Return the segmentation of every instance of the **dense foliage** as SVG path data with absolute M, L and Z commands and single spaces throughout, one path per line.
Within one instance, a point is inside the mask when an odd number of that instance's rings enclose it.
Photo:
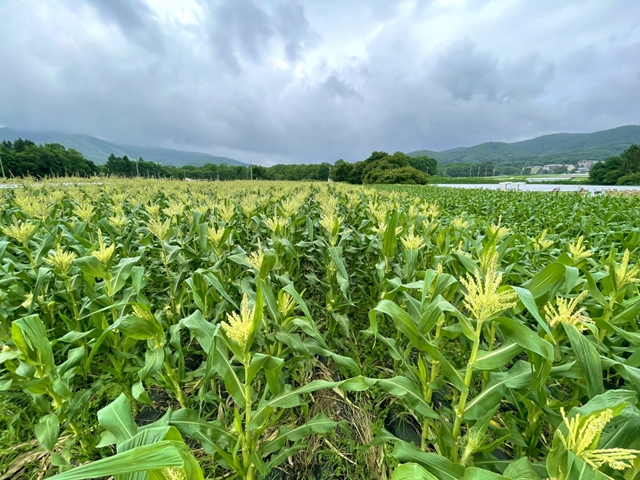
M 392 155 L 382 151 L 375 151 L 365 160 L 351 164 L 339 159 L 331 170 L 330 179 L 337 182 L 344 182 L 354 184 L 427 184 L 429 176 L 427 172 L 431 169 L 433 174 L 437 169 L 437 160 L 426 157 L 409 158 L 401 152 L 397 152 Z
M 2 193 L 0 220 L 0 479 L 59 473 L 58 480 L 116 476 L 120 479 L 278 478 L 421 479 L 640 479 L 638 315 L 640 311 L 638 252 L 640 248 L 640 198 L 407 187 L 362 188 L 340 185 L 255 182 L 179 182 L 148 180 L 110 180 L 66 186 L 54 183 L 28 184 Z
M 148 161 L 141 158 L 133 160 L 125 155 L 121 157 L 111 154 L 104 165 L 97 166 L 72 148 L 68 150 L 57 144 L 37 145 L 29 140 L 18 139 L 14 142 L 3 142 L 0 146 L 0 156 L 6 177 L 19 177 L 32 176 L 40 178 L 77 175 L 78 176 L 90 176 L 96 174 L 131 178 L 135 177 L 216 180 L 242 180 L 251 178 L 265 180 L 289 180 L 293 181 L 306 180 L 327 181 L 331 167 L 328 163 L 317 164 L 275 165 L 270 167 L 254 166 L 244 166 L 210 163 L 200 166 L 192 166 L 188 165 L 181 167 L 170 166 Z
M 433 173 L 437 168 L 437 161 L 426 157 L 409 158 L 400 152 L 390 155 L 385 152 L 375 152 L 367 160 L 351 165 L 340 159 L 333 168 L 329 163 L 308 164 L 275 165 L 270 167 L 256 166 L 247 167 L 210 164 L 198 167 L 189 166 L 179 167 L 164 166 L 143 160 L 133 161 L 125 157 L 117 157 L 112 154 L 105 165 L 103 170 L 110 175 L 126 177 L 138 177 L 136 176 L 201 179 L 208 180 L 214 179 L 225 180 L 255 179 L 264 180 L 283 180 L 298 181 L 302 180 L 325 181 L 330 178 L 335 181 L 363 184 L 383 183 L 392 184 L 427 184 L 429 168 Z
M 193 166 L 176 167 L 163 165 L 157 163 L 145 161 L 141 158 L 137 160 L 131 160 L 126 156 L 118 157 L 111 153 L 106 163 L 102 168 L 103 173 L 111 176 L 132 178 L 136 177 L 159 178 L 185 179 L 185 178 L 210 180 L 214 179 L 225 180 L 240 180 L 249 178 L 250 172 L 248 167 L 240 166 L 231 166 L 224 164 L 214 164 L 212 163 L 197 167 Z
M 602 185 L 640 185 L 640 145 L 634 144 L 629 147 L 621 155 L 611 157 L 604 161 L 596 164 L 591 168 L 589 179 L 591 183 Z
M 5 141 L 0 144 L 0 158 L 3 170 L 0 174 L 6 177 L 20 177 L 27 176 L 42 177 L 69 176 L 73 175 L 80 176 L 91 176 L 99 171 L 94 163 L 86 159 L 78 152 L 72 149 L 66 149 L 58 144 L 36 145 L 33 141 L 19 139 L 14 142 Z

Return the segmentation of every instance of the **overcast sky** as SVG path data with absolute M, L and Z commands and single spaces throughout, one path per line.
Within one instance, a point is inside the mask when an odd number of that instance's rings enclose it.
M 264 164 L 365 159 L 372 150 L 440 150 L 493 140 L 513 141 L 556 132 L 587 132 L 640 122 L 640 0 L 433 0 L 417 1 L 367 0 L 0 0 L 0 126 L 90 134 L 112 141 L 201 151 Z

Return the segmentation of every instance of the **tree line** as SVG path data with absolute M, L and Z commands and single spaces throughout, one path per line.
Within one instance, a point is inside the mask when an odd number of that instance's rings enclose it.
M 72 149 L 67 149 L 61 145 L 55 144 L 38 145 L 29 140 L 19 139 L 13 142 L 3 141 L 0 145 L 0 158 L 1 174 L 5 177 L 22 177 L 29 176 L 40 177 L 65 176 L 90 176 L 99 173 L 100 169 L 91 161 L 84 158 L 82 154 Z
M 13 142 L 3 141 L 0 145 L 0 173 L 5 177 L 49 177 L 107 175 L 126 177 L 144 177 L 186 179 L 229 180 L 252 179 L 301 181 L 324 181 L 328 180 L 357 184 L 393 183 L 426 184 L 430 176 L 457 177 L 485 177 L 520 173 L 520 168 L 512 165 L 496 165 L 492 162 L 464 163 L 451 163 L 439 166 L 436 159 L 425 156 L 410 157 L 401 152 L 392 154 L 382 151 L 375 151 L 366 159 L 351 164 L 340 159 L 333 165 L 329 163 L 311 164 L 281 164 L 268 167 L 219 164 L 210 163 L 200 166 L 168 166 L 142 159 L 132 160 L 125 156 L 119 157 L 111 154 L 104 165 L 97 165 L 77 151 L 58 144 L 38 145 L 31 140 L 19 139 Z M 640 185 L 640 146 L 634 143 L 621 154 L 594 165 L 590 172 L 589 183 L 607 185 Z
M 13 142 L 5 141 L 0 144 L 0 164 L 3 177 L 20 177 L 31 176 L 39 178 L 50 177 L 106 175 L 124 177 L 168 178 L 181 179 L 232 180 L 248 179 L 275 180 L 342 181 L 355 184 L 392 183 L 407 183 L 422 184 L 427 183 L 428 175 L 437 172 L 437 160 L 427 157 L 408 157 L 400 151 L 391 155 L 385 152 L 374 152 L 365 160 L 351 164 L 338 160 L 333 166 L 329 163 L 311 164 L 281 164 L 268 167 L 260 166 L 241 166 L 209 163 L 201 166 L 169 166 L 141 159 L 134 160 L 125 155 L 121 157 L 111 154 L 104 165 L 97 165 L 77 151 L 58 144 L 38 145 L 29 140 L 19 139 Z
M 103 168 L 103 173 L 115 176 L 130 177 L 140 176 L 147 177 L 164 177 L 180 179 L 227 180 L 257 179 L 264 180 L 310 180 L 327 181 L 332 165 L 328 163 L 314 164 L 275 165 L 270 167 L 233 165 L 208 163 L 201 166 L 194 166 L 188 165 L 179 167 L 163 165 L 141 159 L 131 160 L 127 156 L 119 157 L 111 154 Z
M 633 144 L 618 156 L 611 156 L 603 162 L 597 163 L 590 169 L 589 182 L 593 184 L 604 185 L 640 185 L 640 145 Z
M 268 167 L 260 166 L 231 166 L 224 164 L 206 164 L 202 166 L 185 166 L 181 167 L 165 166 L 140 159 L 136 161 L 130 159 L 126 156 L 122 157 L 110 156 L 103 168 L 103 173 L 115 176 L 134 177 L 134 176 L 163 177 L 182 179 L 231 180 L 248 179 L 260 180 L 317 181 L 331 181 L 359 184 L 388 183 L 400 183 L 423 184 L 427 183 L 429 170 L 434 173 L 437 169 L 437 160 L 426 157 L 408 157 L 400 151 L 390 155 L 385 152 L 373 152 L 369 159 L 351 164 L 339 159 L 333 166 L 329 163 L 311 164 L 279 164 Z

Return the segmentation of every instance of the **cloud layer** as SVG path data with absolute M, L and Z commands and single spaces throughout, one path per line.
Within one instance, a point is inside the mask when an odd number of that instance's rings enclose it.
M 339 157 L 351 161 L 363 159 L 373 150 L 445 149 L 493 140 L 512 141 L 558 131 L 591 131 L 640 122 L 640 3 L 635 0 L 432 0 L 428 1 L 246 0 L 32 0 L 4 0 L 0 5 L 3 27 L 0 31 L 0 126 L 84 133 L 120 142 L 198 150 L 259 163 L 336 161 Z

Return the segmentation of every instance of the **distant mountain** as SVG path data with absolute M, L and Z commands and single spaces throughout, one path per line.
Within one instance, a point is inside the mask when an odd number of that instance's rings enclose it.
M 0 140 L 14 141 L 19 138 L 28 139 L 38 144 L 53 143 L 61 144 L 66 148 L 72 148 L 83 154 L 84 157 L 98 164 L 104 164 L 111 153 L 120 157 L 127 155 L 132 161 L 141 158 L 147 161 L 152 161 L 163 165 L 182 166 L 186 165 L 199 166 L 209 163 L 218 164 L 226 164 L 232 166 L 246 166 L 247 164 L 230 158 L 214 156 L 205 153 L 184 151 L 161 148 L 144 147 L 124 144 L 111 143 L 92 136 L 80 134 L 70 134 L 55 132 L 43 132 L 16 130 L 3 126 L 0 130 Z
M 427 150 L 422 150 L 408 153 L 409 157 L 425 155 L 437 159 L 441 164 L 458 163 L 475 163 L 491 161 L 497 164 L 521 164 L 539 165 L 559 163 L 573 163 L 583 160 L 603 160 L 611 156 L 620 154 L 633 143 L 640 144 L 640 125 L 630 125 L 607 130 L 590 133 L 582 133 L 576 134 L 562 133 L 546 135 L 532 139 L 513 143 L 497 142 L 489 142 L 466 148 L 457 148 L 438 152 Z

